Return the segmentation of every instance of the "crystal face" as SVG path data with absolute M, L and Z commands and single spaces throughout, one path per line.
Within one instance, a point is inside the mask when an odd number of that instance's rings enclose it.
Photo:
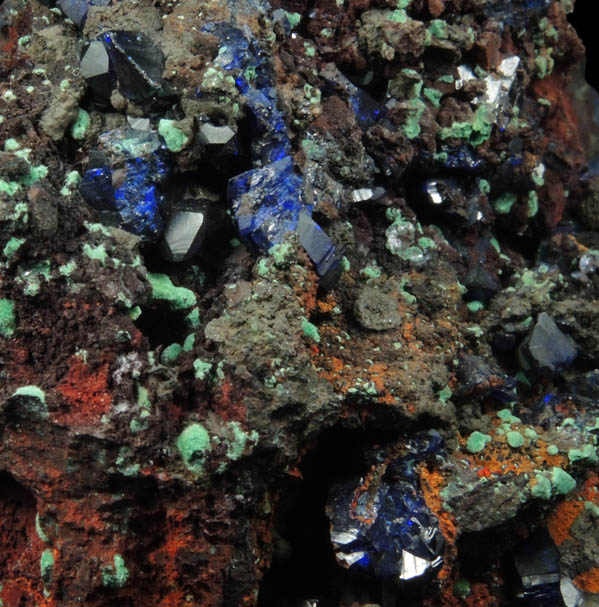
M 436 517 L 429 511 L 420 493 L 415 470 L 416 464 L 439 451 L 442 445 L 442 439 L 434 430 L 416 435 L 404 444 L 404 454 L 394 458 L 388 456 L 384 451 L 372 453 L 373 462 L 372 471 L 367 478 L 354 479 L 334 485 L 330 490 L 326 510 L 330 523 L 330 535 L 338 563 L 345 567 L 366 571 L 378 576 L 406 580 L 418 577 L 441 566 L 444 542 Z
M 165 228 L 161 250 L 164 257 L 167 261 L 179 262 L 192 258 L 201 248 L 208 229 L 208 205 L 198 202 L 194 204 L 187 202 L 183 208 L 175 210 L 171 213 Z
M 540 372 L 552 374 L 570 365 L 577 355 L 578 351 L 576 344 L 572 338 L 561 331 L 550 316 L 543 311 L 538 317 L 534 327 L 518 349 L 518 358 L 523 369 L 527 370 L 532 368 Z
M 161 236 L 163 226 L 161 211 L 163 196 L 159 188 L 169 174 L 168 154 L 166 148 L 156 133 L 131 129 L 126 129 L 107 132 L 101 136 L 99 153 L 94 157 L 94 162 L 102 166 L 87 169 L 80 184 L 80 191 L 88 203 L 100 211 L 108 211 L 107 215 L 121 227 L 149 241 Z
M 176 96 L 170 86 L 162 77 L 165 59 L 162 49 L 148 36 L 141 32 L 115 30 L 105 32 L 95 40 L 88 43 L 84 48 L 80 60 L 80 67 L 82 74 L 88 81 L 99 103 L 106 104 L 116 89 L 127 99 L 140 104 L 146 104 L 155 109 L 170 107 L 176 100 Z

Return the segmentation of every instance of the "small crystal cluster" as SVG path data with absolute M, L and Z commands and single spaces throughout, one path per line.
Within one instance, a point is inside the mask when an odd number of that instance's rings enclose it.
M 365 478 L 353 479 L 334 485 L 330 491 L 326 511 L 331 522 L 330 535 L 338 563 L 347 568 L 363 569 L 377 576 L 405 580 L 419 577 L 441 565 L 444 542 L 436 517 L 428 509 L 420 492 L 415 465 L 438 452 L 443 444 L 441 437 L 435 430 L 416 434 L 405 443 L 399 454 L 393 449 L 375 451 L 371 455 L 374 470 Z

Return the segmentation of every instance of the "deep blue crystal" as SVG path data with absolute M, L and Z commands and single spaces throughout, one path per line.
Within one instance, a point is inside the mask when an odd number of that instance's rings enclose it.
M 229 180 L 227 195 L 232 204 L 235 217 L 238 223 L 241 236 L 260 250 L 267 250 L 273 245 L 282 241 L 286 234 L 296 230 L 300 211 L 304 210 L 311 214 L 311 208 L 302 200 L 302 179 L 293 172 L 293 160 L 288 156 L 263 168 L 251 170 Z
M 341 274 L 341 257 L 330 237 L 324 231 L 307 213 L 302 212 L 299 216 L 297 231 L 300 242 L 316 266 L 316 270 L 321 279 L 320 284 L 322 288 L 329 289 L 336 283 Z
M 570 365 L 579 353 L 576 344 L 572 338 L 561 331 L 550 316 L 543 311 L 538 317 L 536 323 L 518 349 L 518 357 L 520 364 L 525 371 L 532 369 L 538 372 L 551 375 Z
M 110 166 L 101 166 L 88 169 L 83 176 L 80 191 L 89 204 L 102 211 L 113 211 L 117 216 L 120 227 L 145 239 L 152 240 L 159 237 L 163 228 L 160 210 L 163 201 L 163 197 L 158 187 L 166 178 L 169 172 L 168 155 L 166 148 L 155 133 L 129 129 L 106 132 L 99 138 L 103 151 L 90 154 L 92 167 L 96 162 L 110 162 Z
M 430 512 L 423 499 L 414 470 L 416 464 L 440 449 L 442 445 L 441 437 L 434 431 L 414 435 L 403 447 L 404 455 L 389 458 L 389 450 L 375 451 L 370 455 L 378 462 L 374 466 L 372 475 L 366 483 L 363 478 L 342 482 L 332 487 L 327 504 L 327 514 L 331 522 L 331 537 L 338 561 L 349 567 L 364 570 L 381 577 L 400 577 L 407 579 L 418 576 L 439 565 L 444 543 L 436 517 Z M 416 568 L 408 562 L 415 558 L 421 559 Z

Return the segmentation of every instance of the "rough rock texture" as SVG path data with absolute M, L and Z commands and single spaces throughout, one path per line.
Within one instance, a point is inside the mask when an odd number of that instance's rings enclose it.
M 362 605 L 448 607 L 517 605 L 522 589 L 511 560 L 515 550 L 538 529 L 547 529 L 560 554 L 560 576 L 584 606 L 599 604 L 598 370 L 599 216 L 597 93 L 583 80 L 584 49 L 568 19 L 574 2 L 543 0 L 331 0 L 121 1 L 90 7 L 80 31 L 51 2 L 3 0 L 0 14 L 0 607 L 126 606 L 193 607 Z M 386 470 L 385 488 L 405 477 L 418 497 L 412 524 L 423 507 L 444 538 L 443 559 L 411 579 L 377 578 L 335 560 L 325 508 L 331 490 L 347 479 L 362 479 L 362 494 L 379 481 L 378 470 Z M 162 258 L 160 240 L 127 233 L 110 203 L 130 204 L 134 223 L 142 203 L 151 203 L 165 222 L 174 209 L 201 204 L 209 221 L 201 250 L 181 264 Z M 279 242 L 270 248 L 248 241 L 226 194 L 230 178 L 272 171 L 279 153 L 294 173 L 278 177 L 294 196 L 263 187 L 248 215 L 269 206 Z M 82 78 L 78 64 L 83 45 L 109 31 L 142 31 L 160 50 L 159 60 L 127 60 L 100 82 Z M 101 153 L 101 134 L 132 125 L 158 132 L 165 146 L 164 181 L 147 179 L 144 199 L 133 180 L 145 157 L 138 149 L 112 163 Z M 287 202 L 308 211 L 334 244 L 335 284 L 326 285 L 293 229 L 281 225 Z M 78 185 L 90 171 L 106 171 L 104 205 L 93 206 Z M 444 445 L 404 461 L 411 435 L 437 430 Z M 234 137 L 215 145 L 199 135 L 203 126 L 225 127 Z M 549 351 L 534 357 L 526 349 L 540 342 Z

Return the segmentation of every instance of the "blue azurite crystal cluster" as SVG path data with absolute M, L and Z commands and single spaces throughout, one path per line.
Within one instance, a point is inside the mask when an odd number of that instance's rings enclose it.
M 156 239 L 161 235 L 163 228 L 161 210 L 163 199 L 160 187 L 169 174 L 168 152 L 164 144 L 156 133 L 134 129 L 125 129 L 107 132 L 100 137 L 98 150 L 90 155 L 90 164 L 82 179 L 80 190 L 91 205 L 106 216 L 108 220 L 115 220 L 120 227 L 148 240 Z
M 444 442 L 436 431 L 430 430 L 415 435 L 404 444 L 399 453 L 393 449 L 382 449 L 369 454 L 373 461 L 373 468 L 367 477 L 340 482 L 331 488 L 327 505 L 327 514 L 330 520 L 330 534 L 337 561 L 344 567 L 366 571 L 377 576 L 405 580 L 419 577 L 441 565 L 444 542 L 437 520 L 426 505 L 420 491 L 415 465 L 440 451 Z
M 290 144 L 283 115 L 277 107 L 276 91 L 273 85 L 271 69 L 249 31 L 243 31 L 228 24 L 208 24 L 204 30 L 219 37 L 223 46 L 215 63 L 226 70 L 237 70 L 236 85 L 245 98 L 245 107 L 249 118 L 251 141 L 251 154 L 254 168 L 230 179 L 227 192 L 242 237 L 255 248 L 264 251 L 283 240 L 287 234 L 298 230 L 300 241 L 315 264 L 323 287 L 332 286 L 341 272 L 340 257 L 332 241 L 311 218 L 312 206 L 307 204 L 304 195 L 302 178 L 295 173 Z M 304 219 L 300 224 L 300 215 L 307 216 L 308 220 Z
M 313 207 L 305 200 L 303 179 L 295 170 L 284 116 L 277 106 L 277 97 L 270 64 L 249 30 L 224 22 L 206 24 L 204 31 L 220 39 L 222 46 L 213 64 L 225 70 L 234 72 L 236 86 L 244 98 L 249 127 L 249 147 L 254 168 L 230 179 L 226 190 L 241 236 L 254 250 L 265 251 L 296 231 L 301 243 L 314 263 L 324 288 L 332 287 L 341 273 L 340 255 L 331 239 L 311 217 Z M 102 136 L 103 144 L 109 144 L 110 154 L 95 158 L 84 176 L 80 191 L 92 206 L 119 218 L 119 226 L 149 240 L 156 240 L 162 234 L 161 197 L 158 189 L 168 174 L 168 155 L 157 135 L 131 131 L 127 134 L 107 133 Z M 87 45 L 82 53 L 81 68 L 99 104 L 106 104 L 116 88 L 126 98 L 151 110 L 160 110 L 173 103 L 173 96 L 162 76 L 164 57 L 159 47 L 148 37 L 141 33 L 109 30 Z M 216 134 L 220 146 L 222 131 L 229 128 L 208 126 L 209 133 L 200 133 L 200 140 L 209 145 Z M 353 85 L 348 81 L 358 106 L 368 113 L 379 110 L 365 107 Z M 112 139 L 128 142 L 115 157 Z M 239 147 L 239 141 L 231 130 L 227 146 Z M 154 141 L 151 150 L 142 144 L 149 137 Z M 143 149 L 143 154 L 135 156 L 136 148 Z M 191 234 L 187 240 L 197 242 L 197 238 Z M 170 230 L 170 238 L 178 239 Z M 181 257 L 169 255 L 170 260 Z

